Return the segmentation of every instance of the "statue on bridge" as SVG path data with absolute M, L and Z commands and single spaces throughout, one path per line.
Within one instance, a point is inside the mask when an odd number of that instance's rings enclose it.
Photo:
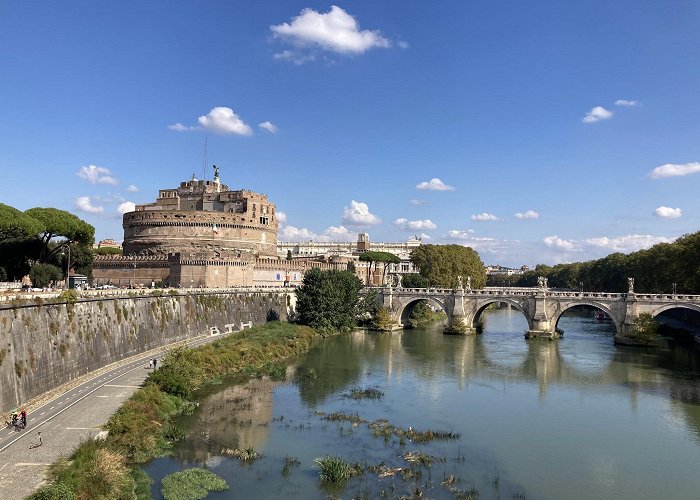
M 398 288 L 402 288 L 402 276 L 401 274 L 397 274 L 396 277 L 396 287 Z
M 634 293 L 634 278 L 630 277 L 628 277 L 628 293 Z
M 467 287 L 466 285 L 467 290 L 471 290 L 472 287 L 471 282 L 471 276 L 467 276 Z
M 457 278 L 458 280 L 458 289 L 463 289 L 463 285 L 462 276 L 460 275 L 459 274 Z
M 538 287 L 543 288 L 548 288 L 548 279 L 549 278 L 540 276 L 540 277 L 537 278 L 538 286 Z

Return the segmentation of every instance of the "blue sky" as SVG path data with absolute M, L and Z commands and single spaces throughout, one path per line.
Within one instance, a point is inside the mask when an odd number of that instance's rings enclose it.
M 460 243 L 475 247 L 487 264 L 514 265 L 588 260 L 616 251 L 629 252 L 700 229 L 700 101 L 697 90 L 700 73 L 700 3 L 691 1 L 482 1 L 422 1 L 274 2 L 124 0 L 117 2 L 6 1 L 0 4 L 0 166 L 3 176 L 1 202 L 20 208 L 53 206 L 71 211 L 95 226 L 97 238 L 122 238 L 120 210 L 155 199 L 158 190 L 203 173 L 205 132 L 208 137 L 208 160 L 221 168 L 222 181 L 234 189 L 244 188 L 266 193 L 286 217 L 280 240 L 355 240 L 357 231 L 367 231 L 373 241 L 403 241 L 416 233 L 431 243 Z

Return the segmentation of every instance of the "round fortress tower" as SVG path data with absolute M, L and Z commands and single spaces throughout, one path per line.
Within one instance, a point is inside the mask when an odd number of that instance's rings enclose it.
M 198 180 L 193 176 L 191 180 L 181 183 L 178 188 L 160 190 L 156 202 L 136 206 L 134 211 L 123 215 L 124 240 L 123 245 L 123 254 L 152 255 L 166 256 L 173 253 L 207 255 L 214 257 L 233 254 L 276 257 L 277 232 L 278 228 L 274 204 L 269 201 L 266 195 L 246 190 L 231 191 L 226 185 L 220 183 L 216 166 L 214 180 Z

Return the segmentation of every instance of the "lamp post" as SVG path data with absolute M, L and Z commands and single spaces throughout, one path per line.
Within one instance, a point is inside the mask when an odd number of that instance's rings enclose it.
M 674 297 L 677 293 L 677 283 L 673 282 L 672 285 L 672 289 Z
M 65 282 L 64 289 L 67 289 L 66 290 L 70 288 L 69 283 L 70 260 L 70 244 L 66 245 L 67 251 L 67 265 Z
M 583 293 L 583 284 L 582 280 L 579 284 L 579 287 L 580 293 Z

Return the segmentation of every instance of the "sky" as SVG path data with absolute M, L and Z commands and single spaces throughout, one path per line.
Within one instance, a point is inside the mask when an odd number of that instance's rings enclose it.
M 475 248 L 485 264 L 515 266 L 591 260 L 611 253 L 635 251 L 700 229 L 700 36 L 700 3 L 692 0 L 508 1 L 351 1 L 337 2 L 187 0 L 51 1 L 5 1 L 0 4 L 0 202 L 22 209 L 46 205 L 70 211 L 96 227 L 96 238 L 122 239 L 121 215 L 135 204 L 155 201 L 159 189 L 173 188 L 192 177 L 212 178 L 211 163 L 220 166 L 222 183 L 267 194 L 280 214 L 279 239 L 290 241 L 355 241 L 359 232 L 368 232 L 372 241 L 401 242 L 417 234 L 426 243 L 457 243 Z

